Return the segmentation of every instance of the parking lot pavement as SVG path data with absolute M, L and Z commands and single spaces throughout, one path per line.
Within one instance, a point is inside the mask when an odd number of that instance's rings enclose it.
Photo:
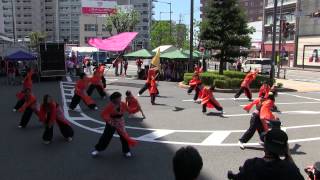
M 196 147 L 200 152 L 204 160 L 204 167 L 200 179 L 226 179 L 226 174 L 228 170 L 236 171 L 247 158 L 264 155 L 262 151 L 249 149 L 244 151 L 240 150 L 237 144 L 238 139 L 249 124 L 250 115 L 241 109 L 248 101 L 243 96 L 235 101 L 232 94 L 215 93 L 215 96 L 225 109 L 225 114 L 221 115 L 212 110 L 206 115 L 202 114 L 200 105 L 192 102 L 192 95 L 187 95 L 184 89 L 178 88 L 176 83 L 160 82 L 159 87 L 160 95 L 157 99 L 158 106 L 152 106 L 147 92 L 138 99 L 146 114 L 147 118 L 142 120 L 139 114 L 132 118 L 126 118 L 126 122 L 128 133 L 139 141 L 138 146 L 133 149 L 134 158 L 129 160 L 122 158 L 118 137 L 112 141 L 109 148 L 97 159 L 92 159 L 89 154 L 103 129 L 104 125 L 100 117 L 100 112 L 106 101 L 99 98 L 95 92 L 93 96 L 99 107 L 100 111 L 89 111 L 82 103 L 74 113 L 65 108 L 65 114 L 73 125 L 76 133 L 74 141 L 70 143 L 63 142 L 58 132 L 55 131 L 55 140 L 50 146 L 41 145 L 41 126 L 34 116 L 28 129 L 22 131 L 16 128 L 20 115 L 10 111 L 14 101 L 13 97 L 18 88 L 0 86 L 0 93 L 4 95 L 0 103 L 1 107 L 0 112 L 3 116 L 3 123 L 0 127 L 1 159 L 0 168 L 4 171 L 3 176 L 11 180 L 20 179 L 38 179 L 43 178 L 50 179 L 129 179 L 150 179 L 154 180 L 173 179 L 171 160 L 175 151 L 182 146 L 191 145 Z M 301 169 L 317 160 L 320 143 L 320 121 L 319 116 L 320 92 L 298 93 L 280 93 L 276 100 L 277 105 L 282 112 L 277 114 L 283 124 L 283 128 L 289 135 L 291 151 L 297 164 Z M 42 95 L 48 92 L 58 99 L 61 105 L 67 107 L 73 92 L 74 82 L 65 81 L 59 82 L 44 82 L 40 84 L 35 84 L 35 93 L 40 101 Z M 107 94 L 117 91 L 123 93 L 130 89 L 135 95 L 144 82 L 136 80 L 117 77 L 107 78 Z M 258 137 L 254 136 L 249 145 L 259 148 Z

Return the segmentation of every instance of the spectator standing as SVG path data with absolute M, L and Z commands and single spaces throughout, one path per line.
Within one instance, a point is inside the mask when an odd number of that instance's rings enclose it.
M 138 70 L 138 74 L 141 70 L 141 69 L 143 62 L 139 57 L 136 61 L 137 68 Z
M 202 158 L 198 151 L 193 147 L 189 146 L 185 147 L 183 147 L 178 150 L 173 158 L 173 167 L 175 178 L 175 180 L 196 180 L 198 177 L 203 166 L 203 163 Z
M 125 77 L 127 74 L 128 65 L 128 61 L 126 60 L 123 61 L 124 73 Z

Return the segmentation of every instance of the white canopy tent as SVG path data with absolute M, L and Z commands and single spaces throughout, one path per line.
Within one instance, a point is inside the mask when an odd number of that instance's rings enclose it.
M 97 48 L 93 47 L 71 47 L 71 51 L 83 53 L 98 52 L 99 50 Z
M 160 47 L 160 53 L 163 53 L 173 51 L 178 49 L 174 46 L 172 45 L 163 45 L 161 46 L 160 46 L 152 50 L 152 52 L 157 52 Z

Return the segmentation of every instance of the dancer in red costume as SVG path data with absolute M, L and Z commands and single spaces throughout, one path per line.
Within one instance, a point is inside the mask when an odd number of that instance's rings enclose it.
M 263 128 L 265 133 L 269 130 L 269 126 L 268 125 L 270 121 L 279 121 L 279 120 L 272 112 L 272 108 L 273 110 L 275 103 L 274 105 L 275 99 L 273 93 L 269 93 L 268 98 L 262 103 L 260 113 L 260 119 L 263 126 Z
M 151 100 L 151 104 L 153 105 L 157 104 L 155 103 L 156 97 L 159 93 L 157 88 L 156 77 L 152 77 L 149 88 L 149 92 Z
M 101 97 L 102 98 L 104 99 L 106 96 L 106 94 L 104 90 L 104 86 L 103 84 L 101 72 L 100 73 L 99 69 L 96 69 L 93 75 L 90 79 L 90 85 L 87 91 L 88 96 L 91 96 L 94 90 L 95 89 L 96 89 Z
M 27 72 L 27 73 L 23 81 L 23 87 L 21 91 L 16 94 L 16 96 L 18 100 L 16 104 L 13 109 L 13 112 L 16 112 L 24 103 L 24 99 L 25 95 L 24 92 L 26 89 L 30 89 L 31 92 L 32 90 L 32 85 L 33 85 L 32 81 L 33 71 L 32 69 L 28 69 Z
M 195 64 L 194 69 L 194 73 L 199 75 L 203 72 L 203 68 L 197 64 Z
M 252 102 L 245 106 L 244 107 L 243 109 L 249 113 L 251 109 L 255 106 L 256 108 L 252 114 L 250 121 L 250 125 L 249 127 L 239 140 L 239 145 L 241 149 L 245 149 L 245 147 L 244 143 L 247 143 L 253 136 L 257 130 L 261 140 L 263 140 L 263 133 L 264 131 L 262 123 L 260 119 L 260 112 L 262 104 L 265 100 L 266 95 L 263 93 L 261 94 L 260 94 L 259 98 L 256 99 Z
M 250 101 L 252 100 L 252 94 L 250 88 L 251 83 L 255 80 L 258 73 L 258 70 L 254 70 L 256 71 L 253 71 L 247 74 L 244 79 L 242 83 L 241 84 L 240 90 L 238 91 L 234 97 L 235 98 L 239 98 L 242 93 L 245 92 L 245 94 Z
M 203 87 L 202 86 L 202 82 L 200 78 L 198 73 L 194 73 L 192 80 L 189 81 L 189 86 L 190 86 L 187 92 L 189 94 L 194 90 L 195 90 L 195 94 L 193 100 L 196 101 L 198 99 L 199 95 L 199 94 L 201 91 Z
M 80 75 L 80 79 L 76 82 L 74 95 L 71 102 L 69 106 L 70 110 L 74 110 L 78 104 L 79 104 L 82 99 L 86 105 L 91 109 L 93 109 L 97 110 L 98 108 L 95 103 L 90 96 L 88 96 L 86 91 L 88 86 L 88 79 L 84 73 L 81 73 Z
M 129 114 L 134 114 L 138 112 L 142 112 L 141 113 L 144 119 L 145 118 L 146 118 L 138 101 L 132 94 L 131 91 L 126 91 L 126 103 L 128 110 Z
M 265 98 L 267 98 L 271 89 L 269 85 L 266 81 L 264 81 L 261 87 L 260 87 L 258 96 L 261 97 L 262 94 L 266 95 L 265 96 Z
M 215 98 L 213 93 L 215 89 L 215 87 L 213 84 L 209 89 L 207 88 L 203 88 L 201 97 L 202 111 L 204 113 L 208 112 L 207 111 L 207 108 L 214 108 L 221 112 L 223 115 L 223 108 L 220 104 Z
M 152 64 L 151 67 L 148 71 L 148 73 L 145 85 L 139 90 L 138 96 L 142 95 L 146 90 L 150 88 L 151 82 L 151 81 L 154 77 L 156 79 L 158 76 L 159 75 L 158 68 L 153 66 Z
M 37 105 L 36 97 L 31 93 L 31 89 L 27 88 L 23 91 L 24 96 L 23 100 L 24 102 L 22 106 L 18 109 L 19 112 L 23 112 L 23 114 L 20 122 L 18 127 L 21 128 L 25 128 L 30 120 L 33 113 L 35 113 L 38 115 L 39 115 L 39 111 Z
M 72 128 L 66 119 L 65 120 L 64 114 L 61 108 L 49 95 L 45 95 L 43 98 L 43 102 L 41 106 L 40 107 L 39 117 L 40 121 L 44 124 L 45 128 L 45 130 L 42 137 L 44 144 L 48 144 L 51 143 L 53 136 L 53 130 L 54 124 L 57 124 L 59 128 L 61 133 L 68 142 L 72 141 L 73 136 L 74 132 Z
M 119 135 L 122 146 L 122 151 L 125 157 L 131 157 L 130 147 L 134 146 L 138 143 L 137 142 L 129 136 L 125 129 L 125 122 L 123 116 L 125 115 L 123 114 L 127 112 L 127 107 L 125 103 L 121 101 L 121 93 L 117 92 L 114 92 L 110 97 L 110 101 L 104 109 L 102 113 L 101 114 L 102 119 L 106 122 L 106 125 L 103 133 L 95 147 L 95 150 L 91 153 L 94 157 L 98 155 L 101 151 L 105 150 L 109 144 L 116 130 Z

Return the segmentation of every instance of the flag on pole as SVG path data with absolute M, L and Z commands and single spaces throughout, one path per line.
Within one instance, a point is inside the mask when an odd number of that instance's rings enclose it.
M 160 49 L 159 47 L 155 56 L 154 56 L 151 62 L 151 66 L 152 65 L 158 68 L 160 67 Z

